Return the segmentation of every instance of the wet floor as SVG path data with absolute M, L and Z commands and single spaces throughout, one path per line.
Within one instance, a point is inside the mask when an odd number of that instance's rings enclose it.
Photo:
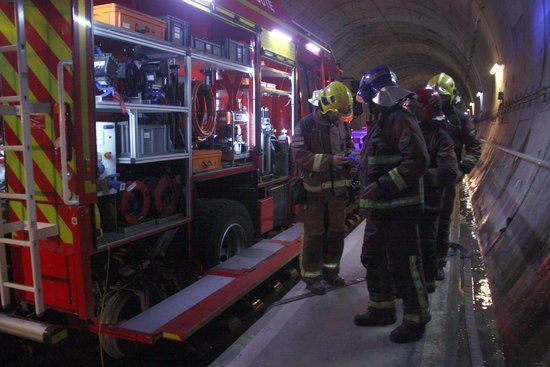
M 464 246 L 467 255 L 470 261 L 462 261 L 462 265 L 470 265 L 471 262 L 471 274 L 473 278 L 473 297 L 476 326 L 475 330 L 478 334 L 480 348 L 484 366 L 492 367 L 505 366 L 506 362 L 503 350 L 503 346 L 499 337 L 494 314 L 493 302 L 491 294 L 491 287 L 486 269 L 481 255 L 479 241 L 476 230 L 476 222 L 473 214 L 471 201 L 469 192 L 465 183 L 461 188 L 460 193 L 460 245 Z M 465 345 L 460 344 L 462 349 L 469 349 L 467 341 L 468 335 L 465 323 L 465 317 L 461 317 L 462 323 L 460 332 L 461 338 Z M 465 277 L 464 266 L 461 272 L 461 288 L 463 289 L 469 281 Z M 464 361 L 463 357 L 457 365 L 462 366 L 469 366 L 472 360 Z M 464 316 L 464 308 L 462 305 L 461 310 L 462 316 Z

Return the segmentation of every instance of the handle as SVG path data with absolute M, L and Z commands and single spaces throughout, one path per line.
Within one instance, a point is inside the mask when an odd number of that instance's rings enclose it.
M 135 26 L 135 32 L 141 33 L 142 34 L 146 34 L 151 32 L 151 31 L 148 26 L 144 26 L 146 27 L 140 29 L 138 28 L 139 24 L 140 23 L 136 23 Z
M 68 159 L 67 138 L 66 134 L 67 128 L 66 114 L 67 110 L 65 105 L 64 94 L 64 69 L 67 67 L 73 68 L 73 60 L 61 60 L 57 66 L 58 94 L 59 118 L 59 129 L 60 133 L 59 140 L 60 144 L 61 162 L 62 190 L 64 203 L 71 206 L 80 204 L 78 198 L 73 198 L 73 195 L 69 187 L 69 182 L 71 174 L 68 168 Z

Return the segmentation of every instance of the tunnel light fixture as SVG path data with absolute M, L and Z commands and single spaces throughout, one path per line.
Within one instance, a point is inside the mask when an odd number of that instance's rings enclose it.
M 271 32 L 272 36 L 281 41 L 290 42 L 292 41 L 292 37 L 285 33 L 277 29 L 273 29 Z
M 483 106 L 484 100 L 483 101 L 484 93 L 480 91 L 481 92 L 477 92 L 476 96 L 479 98 L 480 104 L 480 114 L 483 110 Z
M 492 75 L 495 75 L 503 70 L 504 66 L 503 64 L 497 62 L 497 63 L 494 64 L 490 71 L 491 76 Z
M 472 111 L 471 112 L 472 115 L 475 114 L 475 104 L 474 102 L 470 102 L 469 104 L 471 108 L 472 109 L 468 109 Z
M 321 50 L 320 47 L 315 44 L 311 42 L 310 42 L 306 44 L 305 48 L 312 53 L 318 56 L 319 55 Z

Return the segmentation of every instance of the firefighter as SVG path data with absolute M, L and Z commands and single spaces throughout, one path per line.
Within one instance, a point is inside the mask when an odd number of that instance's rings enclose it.
M 452 139 L 445 130 L 446 118 L 442 110 L 442 101 L 437 91 L 430 87 L 426 87 L 416 90 L 416 95 L 409 105 L 419 122 L 427 147 L 430 158 L 429 168 L 423 179 L 425 204 L 424 211 L 420 219 L 420 239 L 425 282 L 428 293 L 434 292 L 436 287 L 435 277 L 438 269 L 437 250 L 436 246 L 439 215 L 442 208 L 442 202 L 445 188 L 455 183 L 458 173 L 458 165 Z
M 367 103 L 374 117 L 364 141 L 361 157 L 361 208 L 366 217 L 365 232 L 361 260 L 367 271 L 367 285 L 370 298 L 366 312 L 355 316 L 355 324 L 359 326 L 380 326 L 392 324 L 396 322 L 395 290 L 402 296 L 404 313 L 402 324 L 391 332 L 390 339 L 398 344 L 420 340 L 425 330 L 425 325 L 430 319 L 428 299 L 423 277 L 419 237 L 418 221 L 424 200 L 420 182 L 427 169 L 429 158 L 424 139 L 416 118 L 401 105 L 413 93 L 399 87 L 396 76 L 386 65 L 380 65 L 363 76 L 357 96 L 358 100 Z
M 455 147 L 455 151 L 458 162 L 459 174 L 456 182 L 460 183 L 465 174 L 468 174 L 476 165 L 481 155 L 481 143 L 477 137 L 473 124 L 468 115 L 459 109 L 456 105 L 457 100 L 455 82 L 450 76 L 444 73 L 440 73 L 429 80 L 428 85 L 434 88 L 440 95 L 443 101 L 443 111 L 447 118 L 447 131 L 453 140 Z M 447 253 L 449 248 L 449 235 L 451 218 L 456 190 L 456 186 L 454 183 L 447 186 L 443 201 L 443 208 L 440 214 L 440 218 L 438 228 L 437 251 L 438 257 L 438 269 L 436 277 L 437 280 L 443 280 L 445 276 L 443 269 L 446 264 Z
M 325 294 L 327 285 L 336 286 L 345 285 L 345 281 L 339 274 L 339 266 L 344 246 L 345 212 L 348 200 L 348 188 L 351 184 L 350 171 L 352 163 L 346 156 L 354 150 L 348 126 L 341 120 L 352 113 L 353 95 L 343 83 L 335 81 L 316 94 L 315 110 L 301 120 L 296 127 L 291 147 L 295 165 L 297 170 L 303 178 L 306 197 L 302 207 L 303 232 L 300 262 L 303 279 L 310 291 L 316 294 Z

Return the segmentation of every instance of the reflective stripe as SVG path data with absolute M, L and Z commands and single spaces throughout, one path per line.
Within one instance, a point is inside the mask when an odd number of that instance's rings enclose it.
M 388 172 L 389 175 L 400 191 L 404 190 L 407 186 L 406 182 L 398 171 L 396 167 Z
M 410 272 L 412 277 L 421 311 L 421 321 L 427 321 L 429 316 L 429 303 L 426 290 L 422 281 L 421 276 L 418 270 L 417 257 L 415 256 L 410 256 L 409 259 Z
M 400 155 L 391 155 L 369 156 L 367 160 L 367 161 L 369 165 L 380 165 L 389 164 L 400 163 L 402 160 L 402 155 L 398 154 Z
M 315 156 L 312 170 L 316 172 L 319 172 L 321 168 L 321 165 L 324 154 L 315 154 Z
M 325 268 L 334 269 L 338 268 L 339 264 L 337 263 L 325 263 L 324 266 Z
M 462 161 L 465 161 L 470 162 L 475 164 L 478 160 L 475 156 L 469 155 L 465 155 L 462 157 Z
M 310 192 L 322 192 L 323 190 L 327 190 L 333 188 L 338 188 L 351 186 L 351 180 L 337 180 L 339 181 L 334 181 L 334 187 L 330 181 L 322 183 L 321 185 L 312 186 L 308 184 L 304 181 L 303 184 L 305 189 Z
M 307 278 L 313 278 L 321 276 L 321 271 L 312 272 L 304 271 L 302 273 L 302 277 Z
M 395 300 L 389 301 L 376 302 L 376 301 L 369 300 L 368 305 L 370 307 L 381 309 L 388 309 L 395 308 Z
M 424 198 L 423 194 L 419 195 L 408 197 L 394 199 L 381 201 L 381 200 L 360 199 L 360 206 L 364 208 L 380 209 L 382 210 L 386 209 L 390 209 L 405 206 L 418 205 L 422 205 L 424 202 Z

